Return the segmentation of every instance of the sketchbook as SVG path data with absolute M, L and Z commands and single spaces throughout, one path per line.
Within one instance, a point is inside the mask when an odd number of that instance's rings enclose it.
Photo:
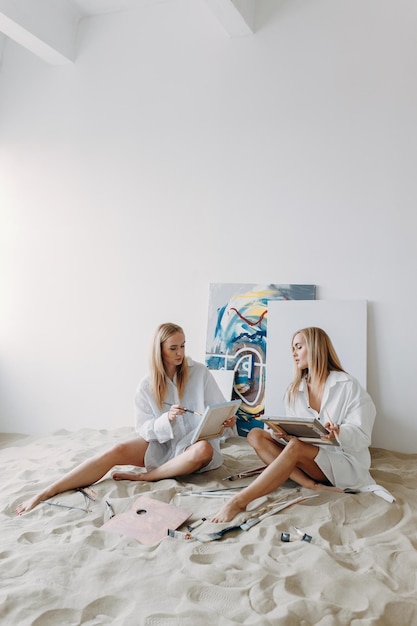
M 338 440 L 334 439 L 328 440 L 321 437 L 330 433 L 315 417 L 293 417 L 289 418 L 285 417 L 280 417 L 264 416 L 259 418 L 269 427 L 274 431 L 274 434 L 280 436 L 285 439 L 285 435 L 294 436 L 302 441 L 319 445 L 324 445 L 339 446 Z
M 192 444 L 198 441 L 208 439 L 221 437 L 225 429 L 224 424 L 225 421 L 234 416 L 241 403 L 240 399 L 231 401 L 207 406 L 205 411 L 200 421 L 192 438 Z

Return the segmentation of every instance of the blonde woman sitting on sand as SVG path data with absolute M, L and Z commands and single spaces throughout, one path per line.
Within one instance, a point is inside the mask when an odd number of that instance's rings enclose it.
M 224 397 L 207 367 L 185 356 L 185 336 L 181 327 L 171 322 L 159 325 L 155 333 L 152 346 L 150 374 L 140 382 L 135 398 L 136 424 L 137 437 L 118 444 L 107 451 L 87 460 L 36 494 L 17 506 L 16 511 L 18 515 L 33 508 L 42 501 L 62 492 L 92 485 L 116 465 L 131 465 L 144 468 L 141 472 L 117 472 L 112 475 L 115 480 L 155 481 L 218 468 L 223 462 L 219 439 L 190 443 L 196 427 L 196 417 L 184 407 L 192 407 L 194 411 L 203 413 L 207 405 L 224 402 Z M 234 428 L 237 419 L 233 416 L 223 424 L 228 428 Z
M 341 491 L 346 489 L 374 491 L 389 500 L 389 494 L 376 485 L 369 472 L 371 461 L 369 449 L 376 411 L 373 401 L 357 380 L 344 371 L 329 337 L 321 328 L 309 327 L 296 332 L 292 339 L 292 350 L 295 366 L 295 376 L 285 395 L 285 408 L 287 417 L 315 417 L 330 431 L 325 437 L 330 440 L 337 440 L 339 446 L 328 445 L 324 446 L 302 442 L 293 436 L 286 444 L 279 442 L 270 429 L 253 428 L 250 432 L 247 439 L 267 467 L 252 483 L 227 502 L 213 518 L 212 522 L 226 522 L 245 510 L 250 502 L 275 490 L 289 478 L 304 487 L 317 490 L 330 489 Z

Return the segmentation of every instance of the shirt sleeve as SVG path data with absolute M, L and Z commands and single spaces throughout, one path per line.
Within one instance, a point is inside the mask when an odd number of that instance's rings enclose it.
M 169 420 L 167 411 L 160 414 L 149 390 L 148 381 L 146 380 L 140 384 L 135 397 L 135 429 L 137 433 L 147 441 L 157 441 L 161 444 L 173 439 L 174 435 L 171 423 Z
M 371 445 L 371 438 L 376 412 L 374 404 L 369 395 L 356 381 L 351 381 L 346 392 L 346 397 L 338 417 L 337 422 L 339 425 L 339 440 L 344 449 L 359 450 L 367 448 Z

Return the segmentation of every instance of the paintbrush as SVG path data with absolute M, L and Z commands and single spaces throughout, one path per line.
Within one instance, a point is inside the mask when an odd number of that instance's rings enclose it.
M 232 487 L 217 489 L 208 490 L 200 491 L 196 491 L 181 493 L 178 495 L 183 496 L 193 496 L 214 497 L 225 497 L 234 495 L 227 492 L 234 490 L 240 490 L 244 488 L 240 486 L 238 487 Z
M 330 424 L 330 425 L 335 426 L 337 425 L 332 421 L 332 420 L 327 409 L 325 411 Z M 335 436 L 336 441 L 340 444 L 340 440 L 338 435 L 337 432 L 333 431 Z
M 271 516 L 285 508 L 311 498 L 317 497 L 320 494 L 314 494 L 309 496 L 300 496 L 283 502 L 261 515 L 256 515 L 256 513 L 239 525 L 233 525 L 212 533 L 207 533 L 203 535 L 196 537 L 197 540 L 204 543 L 221 539 L 227 532 L 234 530 L 242 530 L 247 531 L 267 517 Z
M 244 471 L 235 475 L 231 475 L 224 478 L 221 480 L 227 480 L 232 481 L 237 480 L 241 478 L 251 477 L 251 476 L 262 473 L 262 472 L 267 466 L 265 465 L 263 466 L 258 467 L 248 470 Z
M 219 531 L 212 533 L 208 533 L 204 535 L 197 536 L 196 539 L 202 543 L 209 542 L 216 540 L 221 539 L 223 535 L 234 530 L 240 530 L 242 526 L 238 525 L 234 525 L 225 528 Z
M 201 416 L 202 414 L 202 413 L 191 410 L 185 407 L 180 407 L 182 410 L 191 414 L 198 415 L 196 416 Z M 170 407 L 174 405 L 171 404 L 166 402 L 163 402 L 163 404 Z
M 106 498 L 105 503 L 105 505 L 110 518 L 110 519 L 114 517 L 115 515 L 114 509 L 113 508 L 109 501 Z

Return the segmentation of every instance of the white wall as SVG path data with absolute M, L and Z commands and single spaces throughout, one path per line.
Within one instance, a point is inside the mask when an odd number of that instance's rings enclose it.
M 82 22 L 75 65 L 51 67 L 10 41 L 5 47 L 0 75 L 0 281 L 0 430 L 33 433 L 86 426 L 109 428 L 133 423 L 133 396 L 139 378 L 146 373 L 149 341 L 158 322 L 172 320 L 185 326 L 189 354 L 202 361 L 204 357 L 209 282 L 316 283 L 319 299 L 368 300 L 368 388 L 378 408 L 373 445 L 405 452 L 416 452 L 417 431 L 411 374 L 414 364 L 416 295 L 414 273 L 417 262 L 413 216 L 416 205 L 417 18 L 414 0 L 260 0 L 256 35 L 231 40 L 202 1 L 182 0 L 146 6 L 136 12 L 87 19 Z

